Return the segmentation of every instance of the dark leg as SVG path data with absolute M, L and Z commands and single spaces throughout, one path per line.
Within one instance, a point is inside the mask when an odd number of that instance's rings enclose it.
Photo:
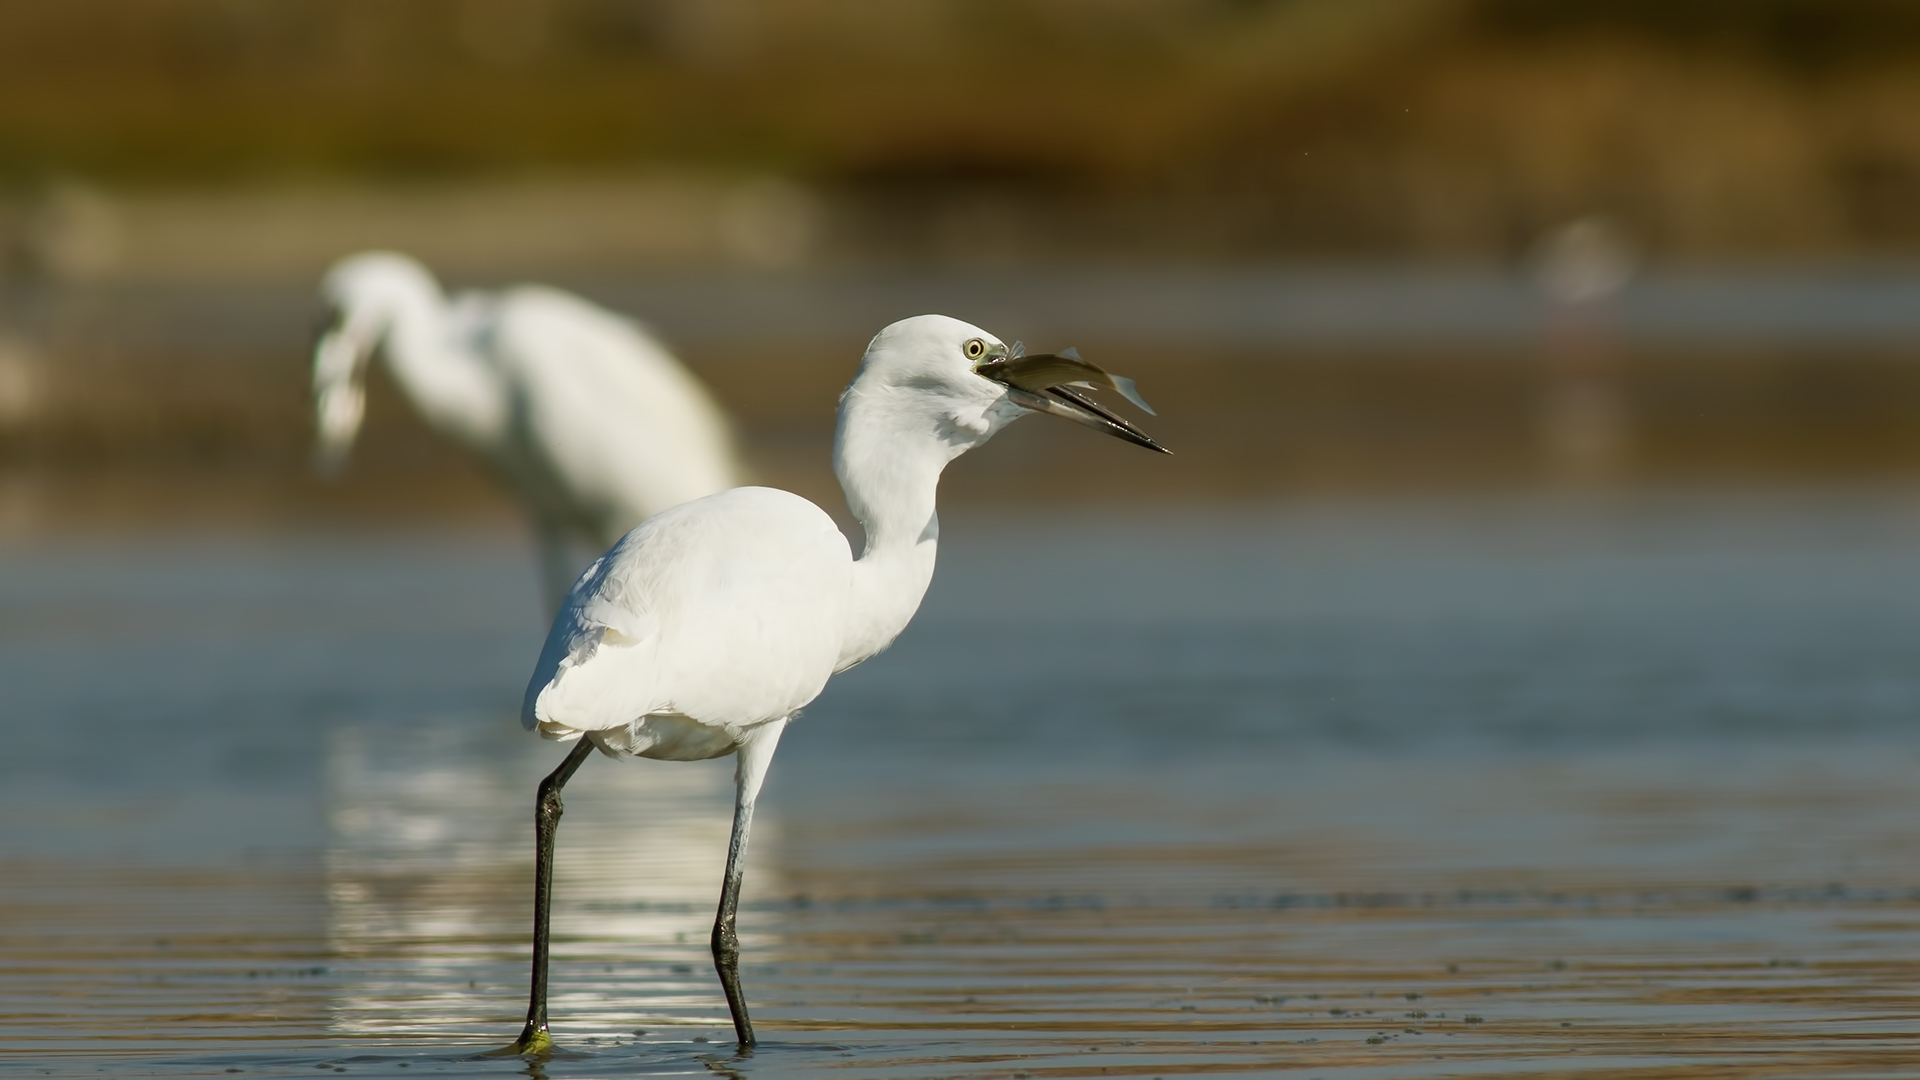
M 542 1053 L 551 1048 L 547 1012 L 550 923 L 553 863 L 557 826 L 563 811 L 561 789 L 595 747 L 590 739 L 583 736 L 558 767 L 539 784 L 536 808 L 536 848 L 534 924 L 530 1002 L 525 1027 L 516 1042 L 507 1048 L 509 1052 L 521 1054 Z
M 736 914 L 744 870 L 744 859 L 755 802 L 773 754 L 787 721 L 783 719 L 754 728 L 739 747 L 736 769 L 736 803 L 725 878 L 711 942 L 711 948 L 736 1031 L 738 1049 L 750 1050 L 756 1042 L 738 972 L 739 946 L 736 930 Z
M 711 948 L 736 1031 L 738 1047 L 745 1049 L 754 1046 L 755 1038 L 738 974 L 739 945 L 736 929 L 736 913 L 744 869 L 743 860 L 753 809 L 752 801 L 736 805 L 724 883 L 711 941 Z

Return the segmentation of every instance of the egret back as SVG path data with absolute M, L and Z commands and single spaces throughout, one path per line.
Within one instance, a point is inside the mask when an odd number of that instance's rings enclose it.
M 570 516 L 594 523 L 607 543 L 656 512 L 740 484 L 741 474 L 726 419 L 701 384 L 646 332 L 630 321 L 563 292 L 532 286 L 513 289 L 497 297 L 487 349 L 516 395 L 516 419 L 525 451 L 541 459 L 532 472 L 564 490 L 542 494 L 564 498 Z
M 681 738 L 681 718 L 726 737 L 726 750 L 751 726 L 791 715 L 819 694 L 839 661 L 852 562 L 846 539 L 823 511 L 801 497 L 772 488 L 736 488 L 663 511 L 629 533 L 583 575 L 557 617 L 527 691 L 522 721 L 550 736 L 628 729 L 610 743 L 645 757 L 713 756 Z

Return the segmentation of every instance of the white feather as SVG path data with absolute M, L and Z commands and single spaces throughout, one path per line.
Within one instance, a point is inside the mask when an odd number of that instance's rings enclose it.
M 557 604 L 578 569 L 564 542 L 573 537 L 601 549 L 654 513 L 743 482 L 727 420 L 701 384 L 656 340 L 633 321 L 557 290 L 527 285 L 496 293 L 466 293 L 449 302 L 427 269 L 400 254 L 358 254 L 335 265 L 322 285 L 339 321 L 316 345 L 314 359 L 315 404 L 323 456 L 342 459 L 356 436 L 364 410 L 361 383 L 366 362 L 377 350 L 404 395 L 430 427 L 480 454 L 507 485 L 535 522 L 551 601 Z
M 590 732 L 603 747 L 658 758 L 709 757 L 732 750 L 744 730 L 788 716 L 819 694 L 839 657 L 852 558 L 846 540 L 822 510 L 796 495 L 752 486 L 731 490 L 662 512 L 626 536 L 576 584 L 554 625 L 528 688 L 522 715 L 526 726 L 563 739 Z M 689 751 L 683 720 L 717 729 L 716 740 L 695 740 Z

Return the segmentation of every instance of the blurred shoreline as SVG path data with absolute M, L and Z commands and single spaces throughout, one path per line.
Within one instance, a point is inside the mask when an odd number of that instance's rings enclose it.
M 1096 265 L 1017 268 L 831 268 L 785 271 L 574 272 L 549 278 L 655 326 L 730 412 L 758 477 L 837 507 L 829 459 L 835 401 L 873 330 L 897 317 L 940 309 L 1045 349 L 1070 345 L 1137 380 L 1160 413 L 1147 424 L 1177 455 L 1142 465 L 1123 448 L 1045 420 L 1020 424 L 948 476 L 942 496 L 961 502 L 1278 498 L 1301 492 L 1886 481 L 1920 476 L 1920 269 L 1894 263 L 1646 272 L 1599 302 L 1558 301 L 1532 276 L 1491 267 L 1342 263 L 1222 267 Z M 373 379 L 368 429 L 345 479 L 322 485 L 309 471 L 308 335 L 319 306 L 309 281 L 21 284 L 0 292 L 13 331 L 0 344 L 0 523 L 8 533 L 119 519 L 129 524 L 286 518 L 510 520 L 478 462 L 426 430 L 381 374 Z

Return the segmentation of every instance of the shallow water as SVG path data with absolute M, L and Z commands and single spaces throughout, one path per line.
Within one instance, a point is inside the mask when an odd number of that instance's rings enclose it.
M 757 819 L 741 930 L 761 1049 L 738 1058 L 704 944 L 724 851 L 731 765 L 590 761 L 570 787 L 560 845 L 553 1021 L 565 1053 L 540 1065 L 471 1056 L 512 1037 L 524 1008 L 533 786 L 560 751 L 518 731 L 514 708 L 540 635 L 530 558 L 513 539 L 490 534 L 61 538 L 0 550 L 0 725 L 0 1072 L 28 1075 L 606 1075 L 715 1072 L 770 1076 L 1507 1076 L 1912 1075 L 1920 1048 L 1920 494 L 1866 490 L 1410 500 L 1030 515 L 949 512 L 938 579 L 920 618 L 891 652 L 838 680 L 785 738 Z

